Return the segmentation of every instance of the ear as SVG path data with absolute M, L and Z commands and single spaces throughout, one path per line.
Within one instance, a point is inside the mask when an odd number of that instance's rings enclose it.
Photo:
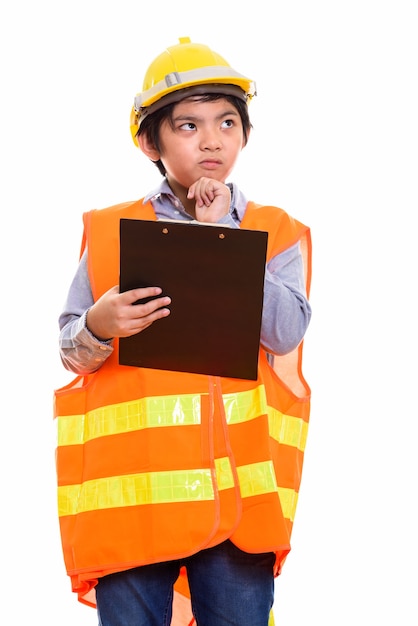
M 145 132 L 137 136 L 138 143 L 141 150 L 149 159 L 155 162 L 159 160 L 160 156 L 159 152 L 155 149 L 154 145 L 150 142 L 146 133 Z

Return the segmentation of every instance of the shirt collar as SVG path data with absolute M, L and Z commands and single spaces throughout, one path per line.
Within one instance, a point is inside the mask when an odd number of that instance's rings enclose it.
M 240 222 L 242 221 L 245 211 L 247 202 L 245 197 L 236 184 L 231 182 L 232 183 L 227 183 L 231 193 L 231 198 L 230 213 L 232 217 Z M 173 193 L 168 183 L 166 178 L 164 178 L 158 187 L 149 192 L 144 198 L 144 204 L 150 201 L 157 200 L 158 197 L 165 196 L 165 199 L 170 201 L 173 205 L 178 207 L 179 203 L 182 206 L 180 201 Z

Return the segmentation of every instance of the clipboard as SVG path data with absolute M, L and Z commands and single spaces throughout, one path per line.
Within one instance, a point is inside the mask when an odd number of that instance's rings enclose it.
M 135 335 L 119 339 L 119 364 L 124 365 L 245 379 L 256 380 L 260 337 L 268 232 L 229 228 L 221 225 L 192 222 L 156 221 L 122 218 L 120 222 L 120 292 L 140 287 L 159 286 L 171 299 L 169 316 L 155 322 L 145 330 Z

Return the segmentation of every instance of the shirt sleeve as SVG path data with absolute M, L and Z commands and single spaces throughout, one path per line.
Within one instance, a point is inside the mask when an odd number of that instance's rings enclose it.
M 99 341 L 88 329 L 86 323 L 87 312 L 94 302 L 87 270 L 87 251 L 85 251 L 80 261 L 77 271 L 71 284 L 63 310 L 59 318 L 59 351 L 62 363 L 66 369 L 80 375 L 90 374 L 100 368 L 113 351 L 112 341 Z
M 303 261 L 299 244 L 296 244 L 271 259 L 267 265 L 265 277 L 261 337 L 261 345 L 269 352 L 276 355 L 287 354 L 297 347 L 304 337 L 311 318 L 311 308 L 306 295 Z

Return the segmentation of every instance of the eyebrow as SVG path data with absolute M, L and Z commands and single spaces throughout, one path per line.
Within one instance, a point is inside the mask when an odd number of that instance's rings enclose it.
M 173 117 L 173 121 L 202 121 L 203 118 L 193 114 L 181 114 Z M 216 116 L 215 119 L 216 121 L 220 120 L 224 118 L 233 116 L 237 117 L 239 116 L 238 112 L 234 109 L 229 109 Z

